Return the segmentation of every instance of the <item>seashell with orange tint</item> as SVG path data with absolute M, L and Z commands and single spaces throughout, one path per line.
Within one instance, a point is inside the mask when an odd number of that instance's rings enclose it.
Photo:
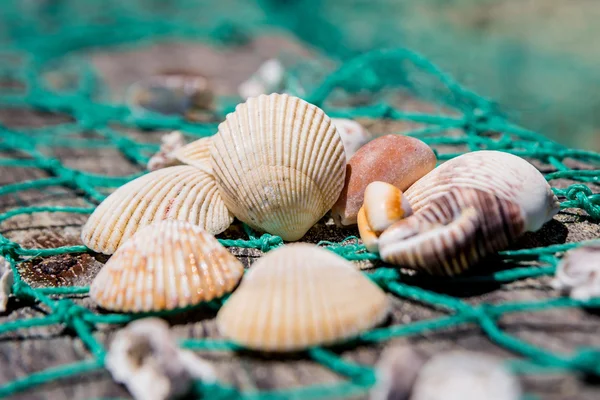
M 279 236 L 288 241 L 298 240 L 321 218 L 327 213 L 338 197 L 343 185 L 346 161 L 342 141 L 330 119 L 321 109 L 293 96 L 272 94 L 249 99 L 246 103 L 238 105 L 235 112 L 229 114 L 226 119 L 219 127 L 219 133 L 214 137 L 211 149 L 212 167 L 222 197 L 229 210 L 239 219 L 255 229 Z
M 368 251 L 376 253 L 378 250 L 378 238 L 381 233 L 390 226 L 401 219 L 412 215 L 412 210 L 408 201 L 401 190 L 387 183 L 375 181 L 369 184 L 365 190 L 364 199 L 364 203 L 359 212 L 357 220 L 360 236 Z
M 356 336 L 378 324 L 386 317 L 389 307 L 388 299 L 383 291 L 354 267 L 351 263 L 329 251 L 310 244 L 292 244 L 272 251 L 252 265 L 239 287 L 226 302 L 217 315 L 217 324 L 221 333 L 227 338 L 249 349 L 277 352 L 297 351 L 318 345 L 335 343 Z
M 384 231 L 379 238 L 379 254 L 384 261 L 436 275 L 455 275 L 463 272 L 486 256 L 503 249 L 525 232 L 538 230 L 559 211 L 559 203 L 543 175 L 532 165 L 517 156 L 497 151 L 478 151 L 460 156 L 445 163 L 421 179 L 406 191 L 405 195 L 415 214 L 397 222 Z
M 600 297 L 600 243 L 590 245 L 586 245 L 566 252 L 556 270 L 555 277 L 552 283 L 553 287 L 567 294 L 573 299 L 582 301 L 586 301 L 596 297 Z
M 431 148 L 421 141 L 411 137 L 399 135 L 386 135 L 373 140 L 360 148 L 348 162 L 344 188 L 332 209 L 332 217 L 338 226 L 356 225 L 358 212 L 363 204 L 365 188 L 372 182 L 379 181 L 388 183 L 403 191 L 434 168 L 436 163 L 436 158 Z
M 463 351 L 451 351 L 436 355 L 428 361 L 420 371 L 418 375 L 412 390 L 411 400 L 517 400 L 521 399 L 522 391 L 519 380 L 505 366 L 503 361 L 487 354 Z
M 185 221 L 199 226 L 212 234 L 217 234 L 226 230 L 233 221 L 233 217 L 229 212 L 220 196 L 213 176 L 192 166 L 174 166 L 149 173 L 123 185 L 105 199 L 96 209 L 83 227 L 81 238 L 84 245 L 97 252 L 108 254 L 114 253 L 118 247 L 144 226 L 163 220 L 171 219 Z
M 219 243 L 216 238 L 197 226 L 181 221 L 168 220 L 147 226 L 139 231 L 119 248 L 100 271 L 93 281 L 90 288 L 90 296 L 95 303 L 106 309 L 121 312 L 143 312 L 169 310 L 191 306 L 220 297 L 233 290 L 242 276 L 244 270 L 242 264 Z
M 335 125 L 343 143 L 346 155 L 347 162 L 358 150 L 372 139 L 372 136 L 368 130 L 364 128 L 361 124 L 351 119 L 337 118 L 332 118 L 331 120 Z

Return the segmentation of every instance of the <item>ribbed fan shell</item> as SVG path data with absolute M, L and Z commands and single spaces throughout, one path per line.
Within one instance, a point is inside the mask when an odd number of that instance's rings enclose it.
M 225 204 L 237 218 L 258 230 L 265 231 L 291 241 L 300 239 L 334 204 L 343 186 L 346 163 L 343 144 L 334 126 L 322 110 L 298 98 L 286 95 L 273 94 L 250 99 L 236 108 L 219 127 L 219 134 L 213 138 L 214 144 L 211 150 L 213 170 Z
M 384 292 L 346 260 L 328 251 L 309 244 L 293 244 L 270 252 L 254 264 L 244 278 L 240 286 L 218 313 L 217 323 L 221 333 L 235 342 L 252 349 L 277 352 L 301 350 L 312 346 L 337 342 L 357 335 L 381 322 L 388 313 L 388 301 Z
M 559 204 L 549 185 L 541 173 L 532 165 L 524 159 L 508 153 L 496 151 L 477 151 L 459 156 L 446 162 L 423 177 L 410 187 L 405 193 L 415 213 L 432 202 L 435 198 L 443 195 L 452 189 L 458 187 L 471 188 L 492 194 L 502 199 L 508 200 L 519 205 L 524 212 L 525 226 L 526 231 L 536 231 L 559 211 Z
M 228 211 L 220 196 L 213 176 L 191 166 L 175 166 L 154 171 L 136 179 L 119 188 L 104 200 L 91 215 L 83 228 L 81 238 L 84 244 L 92 250 L 110 255 L 139 229 L 154 222 L 169 219 L 186 221 L 201 227 L 211 234 L 216 234 L 225 231 L 233 221 L 233 217 Z
M 139 312 L 167 310 L 195 305 L 201 302 L 209 301 L 233 290 L 244 273 L 243 265 L 232 255 L 212 236 L 199 227 L 186 222 L 170 220 L 160 222 L 146 227 L 138 232 L 118 249 L 101 270 L 92 283 L 90 290 L 90 296 L 97 304 L 106 309 L 123 312 Z
M 210 148 L 212 145 L 212 137 L 205 137 L 192 142 L 177 150 L 173 154 L 175 158 L 184 164 L 193 166 L 210 174 L 212 174 Z

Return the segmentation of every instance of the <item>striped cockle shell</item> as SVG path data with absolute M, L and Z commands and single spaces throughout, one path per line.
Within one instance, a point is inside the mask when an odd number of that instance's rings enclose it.
M 321 109 L 293 96 L 272 94 L 249 99 L 246 103 L 238 105 L 235 112 L 229 114 L 226 119 L 219 127 L 219 133 L 214 137 L 211 149 L 212 167 L 223 199 L 229 210 L 240 220 L 258 230 L 281 236 L 284 240 L 293 241 L 300 239 L 331 207 L 338 197 L 343 186 L 346 163 L 342 141 L 330 119 Z
M 556 270 L 555 277 L 552 282 L 552 286 L 568 294 L 573 299 L 583 301 L 587 301 L 595 297 L 600 297 L 600 242 L 595 244 L 583 246 L 569 251 L 564 255 Z
M 149 173 L 134 180 L 119 188 L 104 200 L 91 215 L 82 230 L 81 239 L 86 246 L 97 252 L 111 254 L 139 229 L 154 222 L 170 219 L 185 221 L 198 225 L 211 234 L 217 234 L 226 230 L 233 221 L 233 217 L 229 212 L 221 198 L 213 176 L 192 166 L 174 166 Z
M 210 174 L 212 174 L 210 148 L 212 145 L 212 137 L 205 137 L 194 141 L 176 150 L 172 155 L 179 161 L 184 164 L 193 166 Z
M 418 375 L 412 390 L 411 400 L 517 400 L 521 398 L 522 390 L 519 381 L 504 365 L 502 361 L 486 354 L 463 351 L 451 351 L 436 355 L 425 364 Z
M 365 190 L 364 195 L 364 203 L 358 214 L 357 220 L 360 236 L 368 251 L 373 252 L 378 252 L 378 238 L 380 234 L 397 221 L 412 215 L 412 210 L 408 201 L 401 190 L 390 184 L 383 182 L 376 181 L 369 184 Z
M 275 352 L 298 351 L 317 345 L 334 343 L 356 336 L 379 323 L 386 317 L 389 307 L 388 300 L 384 292 L 354 267 L 351 263 L 329 251 L 316 246 L 302 243 L 285 246 L 270 252 L 252 266 L 240 285 L 217 314 L 217 324 L 221 333 L 236 343 L 250 349 Z
M 487 255 L 503 249 L 525 232 L 538 230 L 559 211 L 559 204 L 545 178 L 533 165 L 514 155 L 496 151 L 478 151 L 460 156 L 445 163 L 419 180 L 404 193 L 413 209 L 414 215 L 400 221 L 388 228 L 379 238 L 379 253 L 384 261 L 439 275 L 454 275 L 462 272 Z
M 168 310 L 196 305 L 214 299 L 232 291 L 243 275 L 243 265 L 220 244 L 216 238 L 197 226 L 181 221 L 168 220 L 153 224 L 142 229 L 120 247 L 100 271 L 91 284 L 90 295 L 94 302 L 105 309 L 122 312 L 143 312 Z

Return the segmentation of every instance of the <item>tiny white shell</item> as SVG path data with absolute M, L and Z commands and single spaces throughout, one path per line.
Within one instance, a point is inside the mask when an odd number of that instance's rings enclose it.
M 356 151 L 372 139 L 371 133 L 359 123 L 351 119 L 337 118 L 332 118 L 331 121 L 335 125 L 343 143 L 347 161 L 356 153 Z
M 194 379 L 199 379 L 208 383 L 216 382 L 216 375 L 213 367 L 207 362 L 198 357 L 190 351 L 179 349 L 170 333 L 167 323 L 157 318 L 146 318 L 132 322 L 124 328 L 117 332 L 109 347 L 104 363 L 115 381 L 125 384 L 132 396 L 137 400 L 164 400 L 178 397 L 184 395 L 191 389 Z
M 369 224 L 370 228 L 376 232 L 382 232 L 394 223 L 401 219 L 408 217 L 413 213 L 408 200 L 400 189 L 388 183 L 376 181 L 371 183 L 366 187 L 364 195 L 364 210 L 366 219 Z
M 419 352 L 409 345 L 396 345 L 385 350 L 377 364 L 377 384 L 371 389 L 369 399 L 372 400 L 409 400 L 413 386 L 422 367 L 427 359 Z
M 600 244 L 583 246 L 569 251 L 565 254 L 558 266 L 556 271 L 555 278 L 552 283 L 553 287 L 569 294 L 571 298 L 576 300 L 587 301 L 594 297 L 600 297 Z
M 389 310 L 389 302 L 384 292 L 354 267 L 351 263 L 329 251 L 313 245 L 301 243 L 284 246 L 272 251 L 252 265 L 239 287 L 220 310 L 217 316 L 217 325 L 224 336 L 245 347 L 256 350 L 281 352 L 302 350 L 312 346 L 337 342 L 353 337 L 376 325 L 386 317 Z
M 196 305 L 224 295 L 234 289 L 243 275 L 243 265 L 232 255 L 212 236 L 197 226 L 182 221 L 169 220 L 150 225 L 142 229 L 120 247 L 100 271 L 90 286 L 90 296 L 95 303 L 106 309 L 122 312 L 143 312 L 168 310 Z
M 437 355 L 427 362 L 420 372 L 414 385 L 411 400 L 520 400 L 522 391 L 518 379 L 505 368 L 501 361 L 489 355 L 462 351 L 453 351 Z
M 9 297 L 12 293 L 12 288 L 14 281 L 13 271 L 8 262 L 4 258 L 0 256 L 0 313 L 5 312 L 7 305 Z
M 329 211 L 339 196 L 343 186 L 346 165 L 343 144 L 333 124 L 322 110 L 298 98 L 286 95 L 273 94 L 250 99 L 236 107 L 236 111 L 228 115 L 225 122 L 219 125 L 219 133 L 214 137 L 211 149 L 212 167 L 222 197 L 229 210 L 240 220 L 258 230 L 281 236 L 284 240 L 293 241 L 300 239 L 313 225 Z
M 269 59 L 263 63 L 255 73 L 246 81 L 241 84 L 238 89 L 240 95 L 243 99 L 247 99 L 251 97 L 256 97 L 265 94 L 282 91 L 284 87 L 285 70 L 283 64 L 277 59 Z
M 91 215 L 82 230 L 81 238 L 84 244 L 92 250 L 110 255 L 139 229 L 154 222 L 169 219 L 185 221 L 198 225 L 211 234 L 217 234 L 226 230 L 233 221 L 233 217 L 229 212 L 221 198 L 213 176 L 192 166 L 175 166 L 154 171 L 136 179 L 120 187 L 103 201 Z
M 185 146 L 185 139 L 182 133 L 178 131 L 174 131 L 161 137 L 161 145 L 159 151 L 151 157 L 147 164 L 147 168 L 149 171 L 153 171 L 167 167 L 179 165 L 180 161 L 173 155 L 175 151 Z

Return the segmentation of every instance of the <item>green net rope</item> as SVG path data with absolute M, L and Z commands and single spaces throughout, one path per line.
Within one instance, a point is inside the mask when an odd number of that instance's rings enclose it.
M 20 59 L 17 63 L 0 63 L 0 77 L 20 82 L 27 90 L 3 90 L 0 96 L 0 108 L 22 108 L 69 114 L 75 121 L 41 128 L 15 129 L 0 124 L 0 150 L 16 156 L 0 159 L 1 167 L 35 168 L 47 171 L 51 177 L 0 186 L 0 195 L 59 186 L 73 188 L 91 203 L 89 207 L 47 206 L 14 208 L 0 215 L 0 223 L 15 216 L 40 213 L 66 213 L 89 214 L 105 196 L 103 190 L 120 186 L 140 175 L 110 177 L 68 168 L 57 159 L 45 154 L 42 150 L 54 146 L 78 148 L 116 148 L 129 159 L 143 167 L 158 146 L 133 140 L 114 127 L 146 129 L 178 129 L 197 137 L 212 135 L 216 130 L 216 124 L 189 122 L 181 118 L 150 114 L 134 115 L 126 105 L 99 100 L 95 94 L 104 89 L 93 67 L 72 53 L 77 50 L 114 45 L 142 45 L 158 38 L 201 40 L 216 46 L 236 45 L 265 30 L 270 21 L 263 13 L 248 9 L 246 14 L 256 18 L 211 19 L 203 24 L 190 18 L 191 10 L 206 13 L 195 1 L 172 1 L 166 14 L 155 14 L 145 9 L 142 1 L 40 2 L 38 8 L 24 12 L 20 7 L 34 2 L 8 2 L 2 6 L 4 28 L 0 33 L 3 45 L 0 57 L 7 60 Z M 561 200 L 561 208 L 581 208 L 594 220 L 600 219 L 600 196 L 586 184 L 600 181 L 600 153 L 568 148 L 510 122 L 493 102 L 467 89 L 422 56 L 406 49 L 375 50 L 346 59 L 337 70 L 329 73 L 304 99 L 323 108 L 332 117 L 369 118 L 418 122 L 427 126 L 407 133 L 432 145 L 466 146 L 469 150 L 494 149 L 545 162 L 555 169 L 545 176 L 549 182 L 564 178 L 577 182 L 567 188 L 552 188 Z M 479 326 L 490 340 L 520 357 L 510 364 L 515 371 L 523 373 L 556 369 L 600 375 L 600 348 L 583 348 L 571 354 L 561 354 L 536 346 L 503 331 L 497 322 L 505 314 L 562 308 L 600 306 L 600 298 L 582 302 L 560 297 L 538 301 L 472 305 L 458 298 L 424 289 L 419 284 L 434 278 L 407 276 L 395 269 L 384 266 L 367 275 L 391 295 L 417 302 L 445 313 L 443 317 L 374 329 L 361 335 L 355 342 L 372 343 L 467 324 Z M 88 294 L 88 287 L 63 287 L 31 288 L 20 276 L 17 264 L 25 259 L 89 251 L 84 245 L 53 248 L 26 248 L 0 234 L 0 254 L 10 262 L 15 277 L 13 296 L 38 302 L 48 311 L 46 316 L 0 323 L 0 334 L 45 325 L 62 324 L 74 332 L 91 353 L 88 359 L 34 373 L 0 385 L 0 398 L 49 382 L 101 369 L 107 349 L 94 336 L 99 324 L 122 324 L 147 315 L 101 314 L 75 303 L 69 296 Z M 276 399 L 338 397 L 362 394 L 377 382 L 373 367 L 348 362 L 332 349 L 312 348 L 306 356 L 344 377 L 342 383 L 281 390 L 243 392 L 223 383 L 207 385 L 199 381 L 194 388 L 197 394 L 215 398 Z M 503 251 L 499 255 L 504 261 L 516 264 L 513 268 L 479 276 L 458 277 L 444 283 L 504 283 L 554 274 L 561 253 L 587 243 L 579 242 L 529 249 Z M 350 91 L 363 87 L 375 92 L 401 88 L 459 111 L 451 115 L 405 112 L 384 100 L 364 106 L 343 109 L 331 106 L 327 100 L 339 89 Z M 70 92 L 54 92 L 43 85 L 40 78 L 47 63 L 59 58 L 67 58 L 76 63 L 80 73 L 77 88 Z M 267 234 L 258 235 L 246 228 L 247 238 L 219 239 L 224 246 L 254 248 L 266 252 L 283 244 L 281 238 Z M 352 261 L 378 259 L 351 237 L 339 243 L 324 241 L 318 244 Z M 180 345 L 189 349 L 215 352 L 237 350 L 233 343 L 217 339 L 186 339 Z M 279 17 L 278 23 L 293 28 L 299 24 L 282 17 L 277 1 L 264 1 L 264 9 Z M 563 163 L 566 158 L 582 161 L 597 169 L 575 170 Z M 70 137 L 82 131 L 94 131 L 102 139 L 84 139 Z M 222 116 L 236 103 L 221 98 L 219 111 Z M 424 79 L 422 86 L 407 78 L 415 72 Z M 439 160 L 447 160 L 462 153 L 439 153 Z M 332 43 L 319 43 L 320 37 L 303 38 L 326 48 Z M 459 138 L 447 132 L 458 129 L 465 133 Z M 50 28 L 46 28 L 40 16 L 50 17 Z M 218 308 L 222 301 L 215 301 L 205 306 Z M 115 33 L 114 25 L 128 27 Z M 329 39 L 336 38 L 328 24 Z M 489 132 L 500 132 L 499 136 L 490 137 Z M 351 51 L 342 48 L 340 57 Z

